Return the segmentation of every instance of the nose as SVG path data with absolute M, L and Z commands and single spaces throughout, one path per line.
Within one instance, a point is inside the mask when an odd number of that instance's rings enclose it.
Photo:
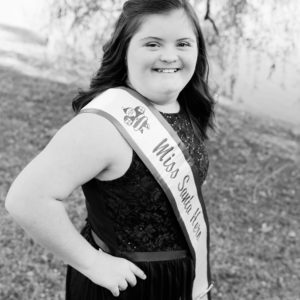
M 163 50 L 160 56 L 160 60 L 165 63 L 169 63 L 168 64 L 176 62 L 178 60 L 178 56 L 176 52 L 176 49 L 168 48 Z

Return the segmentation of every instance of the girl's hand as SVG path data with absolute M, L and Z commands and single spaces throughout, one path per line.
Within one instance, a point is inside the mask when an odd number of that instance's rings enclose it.
M 119 296 L 120 292 L 126 290 L 129 283 L 133 288 L 137 283 L 137 277 L 144 280 L 146 276 L 144 272 L 134 264 L 128 260 L 123 258 L 113 256 L 104 252 L 100 249 L 95 257 L 93 265 L 85 272 L 81 272 L 96 284 L 101 286 L 111 291 L 111 292 L 115 297 Z

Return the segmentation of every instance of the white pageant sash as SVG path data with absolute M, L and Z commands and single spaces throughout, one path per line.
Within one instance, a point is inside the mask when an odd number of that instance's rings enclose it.
M 197 174 L 193 161 L 189 155 L 187 150 L 173 129 L 154 107 L 138 93 L 123 87 L 107 90 L 88 103 L 81 111 L 96 113 L 106 118 L 112 122 L 131 146 L 154 176 L 166 194 L 169 200 L 189 246 L 195 265 L 195 275 L 192 295 L 194 300 L 210 300 L 210 295 L 209 291 L 213 287 L 210 281 L 209 258 L 209 248 L 208 221 Z

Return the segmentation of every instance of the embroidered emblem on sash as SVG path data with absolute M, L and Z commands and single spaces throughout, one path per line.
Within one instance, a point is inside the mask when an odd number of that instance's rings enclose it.
M 134 108 L 130 107 L 124 108 L 122 108 L 125 114 L 124 119 L 124 123 L 128 125 L 128 126 L 132 126 L 135 131 L 140 131 L 142 134 L 144 131 L 144 129 L 149 129 L 148 118 L 144 113 L 145 113 L 145 108 L 141 106 L 137 106 Z

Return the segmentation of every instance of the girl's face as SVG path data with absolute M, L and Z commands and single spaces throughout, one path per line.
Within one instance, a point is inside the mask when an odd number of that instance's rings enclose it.
M 153 14 L 145 17 L 138 31 L 132 38 L 129 44 L 127 52 L 128 84 L 152 102 L 157 108 L 164 107 L 172 108 L 178 107 L 177 98 L 180 93 L 190 80 L 194 73 L 198 54 L 197 38 L 194 32 L 192 23 L 187 16 L 184 10 L 174 10 L 167 14 Z

